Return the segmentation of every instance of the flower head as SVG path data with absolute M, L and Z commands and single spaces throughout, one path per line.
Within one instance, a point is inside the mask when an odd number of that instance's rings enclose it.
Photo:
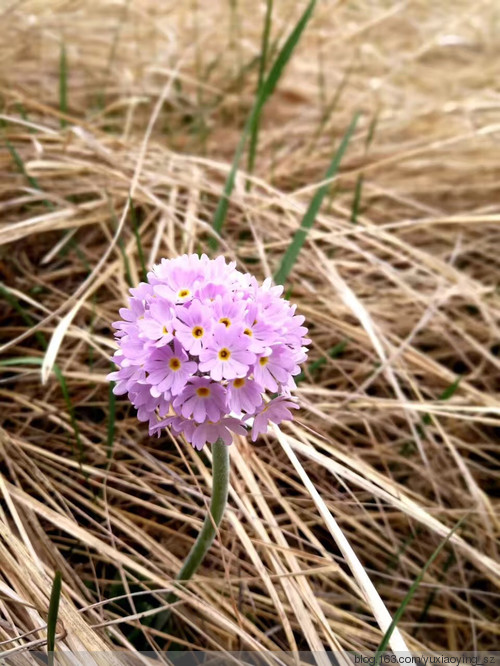
M 282 286 L 273 286 L 269 278 L 260 287 L 255 277 L 237 271 L 234 263 L 227 263 L 222 256 L 211 261 L 206 255 L 185 255 L 171 260 L 164 259 L 149 272 L 147 281 L 130 290 L 129 306 L 120 310 L 121 319 L 113 324 L 118 348 L 114 360 L 118 368 L 107 377 L 116 383 L 113 391 L 118 395 L 127 393 L 141 421 L 149 421 L 150 434 L 158 434 L 167 426 L 177 435 L 182 433 L 197 450 L 219 439 L 230 445 L 234 433 L 246 434 L 248 420 L 253 417 L 252 439 L 266 432 L 269 421 L 276 423 L 293 418 L 290 410 L 299 406 L 289 399 L 295 384 L 293 377 L 300 372 L 299 364 L 306 359 L 307 331 L 304 320 L 282 296 Z M 268 402 L 266 390 L 279 395 Z

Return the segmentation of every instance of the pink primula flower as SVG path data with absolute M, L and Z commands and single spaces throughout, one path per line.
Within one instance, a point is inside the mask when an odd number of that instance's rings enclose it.
M 245 308 L 245 303 L 238 301 L 235 302 L 229 299 L 217 296 L 210 305 L 212 320 L 217 323 L 223 324 L 226 329 L 236 326 L 241 325 L 244 316 Z
M 228 400 L 231 411 L 240 415 L 243 411 L 249 414 L 253 414 L 262 404 L 262 388 L 257 382 L 247 378 L 236 378 L 228 383 Z
M 168 346 L 153 351 L 145 365 L 145 369 L 148 371 L 149 375 L 146 381 L 155 389 L 151 394 L 159 396 L 168 390 L 173 395 L 179 394 L 187 383 L 188 378 L 196 372 L 197 368 L 197 364 L 190 360 L 179 341 L 174 340 L 172 347 Z
M 207 347 L 201 352 L 199 368 L 201 372 L 208 372 L 214 380 L 219 381 L 223 379 L 227 380 L 245 376 L 248 372 L 249 367 L 255 360 L 255 354 L 248 351 L 248 343 L 240 327 L 232 326 L 228 328 L 222 323 L 218 323 L 214 328 L 211 340 L 207 343 Z
M 266 434 L 269 422 L 273 422 L 278 425 L 284 420 L 292 420 L 292 415 L 289 409 L 298 409 L 298 405 L 285 397 L 280 396 L 267 403 L 260 413 L 255 416 L 252 428 L 252 441 L 255 441 L 260 434 Z
M 262 356 L 257 359 L 254 369 L 254 374 L 256 381 L 266 389 L 276 393 L 279 389 L 279 384 L 286 384 L 289 377 L 293 374 L 298 374 L 301 369 L 296 370 L 295 364 L 291 350 L 285 346 L 281 345 L 272 348 L 272 352 L 267 356 Z
M 199 271 L 194 268 L 189 268 L 178 266 L 173 269 L 171 273 L 167 276 L 165 283 L 161 282 L 154 287 L 155 294 L 163 298 L 170 303 L 185 303 L 191 301 L 194 295 L 195 289 L 200 276 Z
M 146 315 L 138 321 L 139 337 L 145 339 L 153 341 L 158 348 L 168 343 L 173 339 L 173 335 L 176 325 L 174 311 L 172 305 L 162 300 L 157 299 L 151 305 Z
M 227 413 L 227 403 L 226 390 L 219 384 L 203 377 L 193 377 L 181 393 L 175 399 L 173 403 L 173 408 L 185 418 L 192 418 L 199 423 L 204 422 L 207 418 L 211 421 L 218 421 L 221 417 Z
M 206 255 L 191 255 L 163 260 L 148 273 L 148 280 L 131 289 L 127 307 L 119 309 L 121 319 L 113 324 L 118 349 L 113 359 L 118 369 L 107 376 L 116 383 L 113 390 L 116 395 L 126 394 L 136 409 L 139 420 L 148 422 L 150 434 L 159 434 L 163 428 L 170 428 L 175 435 L 183 435 L 197 450 L 219 439 L 230 445 L 234 434 L 243 435 L 248 431 L 248 420 L 253 416 L 252 440 L 266 432 L 269 422 L 279 423 L 292 417 L 290 410 L 298 407 L 290 398 L 301 363 L 306 360 L 308 339 L 303 316 L 295 314 L 296 308 L 282 297 L 283 288 L 272 284 L 269 278 L 260 286 L 255 277 L 238 271 L 234 262 L 229 263 L 221 256 L 211 261 Z M 278 394 L 273 400 L 266 402 L 266 391 Z
M 193 301 L 188 307 L 182 306 L 176 306 L 177 317 L 176 336 L 183 346 L 190 354 L 198 356 L 211 337 L 212 321 L 210 310 L 198 301 Z

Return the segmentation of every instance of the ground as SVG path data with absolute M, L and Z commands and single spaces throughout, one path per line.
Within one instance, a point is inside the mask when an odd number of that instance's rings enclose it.
M 2 339 L 0 365 L 0 646 L 20 656 L 30 647 L 45 649 L 49 599 L 56 570 L 63 580 L 56 635 L 58 649 L 110 651 L 114 649 L 315 650 L 375 650 L 403 600 L 407 603 L 388 644 L 418 650 L 486 650 L 498 647 L 498 536 L 500 305 L 498 286 L 500 243 L 498 81 L 500 15 L 496 3 L 362 0 L 317 2 L 259 119 L 255 153 L 246 141 L 224 222 L 214 230 L 214 216 L 256 96 L 307 8 L 306 2 L 274 1 L 268 41 L 262 39 L 269 3 L 246 0 L 51 2 L 3 2 L 0 41 L 0 262 Z M 230 503 L 214 546 L 195 578 L 180 591 L 170 626 L 159 632 L 151 623 L 200 527 L 210 498 L 210 449 L 199 454 L 169 433 L 151 439 L 124 397 L 113 397 L 106 379 L 114 346 L 111 326 L 132 285 L 160 258 L 203 251 L 224 255 L 259 278 L 282 276 L 287 296 L 307 319 L 312 344 L 296 393 L 302 408 L 293 422 L 253 443 L 238 436 L 232 446 Z M 304 241 L 295 261 L 282 263 L 293 238 Z M 427 563 L 429 568 L 411 598 L 407 595 Z M 304 218 L 312 227 L 294 237 Z

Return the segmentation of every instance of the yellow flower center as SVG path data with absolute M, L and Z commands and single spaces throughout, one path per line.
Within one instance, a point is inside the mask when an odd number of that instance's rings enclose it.
M 207 387 L 198 387 L 200 388 L 196 389 L 196 393 L 199 397 L 204 398 L 205 398 L 209 397 L 211 392 L 209 388 Z
M 192 334 L 194 338 L 199 338 L 203 337 L 204 333 L 204 329 L 200 326 L 195 326 L 192 330 Z
M 190 293 L 189 289 L 188 289 L 184 288 L 186 289 L 181 289 L 178 293 L 178 297 L 181 298 L 185 298 L 190 295 Z
M 227 328 L 231 325 L 231 321 L 229 318 L 225 317 L 224 317 L 219 320 L 219 323 L 222 323 Z
M 219 350 L 218 354 L 218 358 L 222 361 L 227 361 L 231 358 L 231 354 L 230 350 L 226 348 L 223 348 Z
M 181 369 L 181 364 L 180 360 L 176 357 L 172 357 L 169 362 L 169 368 L 175 372 Z
M 261 366 L 265 366 L 269 362 L 269 358 L 267 357 L 262 357 L 259 359 L 259 363 Z
M 250 328 L 246 328 L 244 331 L 244 334 L 251 337 L 253 336 L 253 332 L 252 331 Z
M 244 386 L 246 382 L 247 381 L 243 378 L 238 378 L 233 381 L 233 387 L 238 389 Z
M 167 327 L 165 326 L 163 326 L 162 330 L 162 334 L 165 335 L 168 333 Z

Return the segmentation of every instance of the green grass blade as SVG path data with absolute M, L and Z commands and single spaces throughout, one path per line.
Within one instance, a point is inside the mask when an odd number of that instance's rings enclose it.
M 78 461 L 81 468 L 84 461 L 83 445 L 81 439 L 78 425 L 73 405 L 66 382 L 61 370 L 57 364 L 54 364 L 53 371 L 60 385 L 61 391 L 66 404 L 71 424 L 77 445 L 78 449 Z M 9 367 L 19 365 L 31 365 L 42 366 L 43 362 L 43 358 L 35 357 L 15 357 L 13 358 L 0 360 L 0 367 Z M 47 345 L 43 334 L 40 334 L 44 343 L 42 348 L 46 349 Z M 86 478 L 88 478 L 88 473 L 84 472 Z
M 14 146 L 10 142 L 7 138 L 5 142 L 11 156 L 19 171 L 26 179 L 29 185 L 35 190 L 41 192 L 42 190 L 36 178 L 30 176 L 27 172 L 23 161 L 21 157 Z M 42 200 L 42 202 L 48 209 L 52 210 L 56 209 L 55 208 L 54 204 L 46 199 Z
M 327 183 L 319 188 L 312 199 L 299 228 L 296 232 L 291 243 L 286 252 L 282 260 L 280 267 L 274 277 L 276 284 L 282 284 L 285 282 L 295 263 L 307 236 L 307 232 L 312 226 L 318 213 L 324 198 L 328 191 L 331 183 Z M 338 170 L 342 159 L 354 132 L 360 115 L 356 112 L 333 158 L 325 175 L 325 180 L 329 180 L 333 178 Z
M 445 538 L 438 546 L 427 561 L 408 591 L 400 605 L 395 613 L 391 623 L 377 649 L 374 660 L 374 665 L 379 666 L 382 653 L 386 650 L 393 632 L 401 618 L 406 607 L 413 597 L 424 577 L 427 571 L 450 540 L 453 535 L 465 521 L 466 516 L 464 516 L 452 529 Z
M 429 594 L 421 614 L 416 624 L 420 625 L 424 623 L 438 593 L 438 587 L 432 589 Z M 452 564 L 456 562 L 456 558 L 455 554 L 452 550 L 443 566 L 442 570 L 437 579 L 437 583 L 440 584 L 443 580 L 448 570 Z
M 307 154 L 311 154 L 319 138 L 320 138 L 337 107 L 343 93 L 348 83 L 354 67 L 354 63 L 352 63 L 343 75 L 341 80 L 334 93 L 331 100 L 324 109 L 319 123 L 312 140 L 307 150 Z
M 442 393 L 439 397 L 439 401 L 445 401 L 450 399 L 455 393 L 459 386 L 463 376 L 458 376 Z
M 60 385 L 64 400 L 65 401 L 69 416 L 71 425 L 74 433 L 78 449 L 78 462 L 83 472 L 84 454 L 83 447 L 77 422 L 73 404 L 69 392 L 66 381 L 59 367 L 54 363 L 53 371 Z M 85 473 L 86 478 L 88 478 L 88 473 Z
M 438 398 L 439 401 L 445 401 L 450 399 L 455 393 L 459 387 L 462 377 L 463 376 L 459 376 L 448 386 L 444 390 Z M 422 421 L 425 425 L 429 425 L 433 422 L 430 414 L 426 414 L 422 417 Z
M 33 365 L 40 366 L 42 365 L 43 359 L 36 357 L 11 357 L 13 358 L 4 359 L 0 360 L 0 367 L 9 367 L 23 365 Z
M 25 177 L 30 186 L 35 190 L 42 192 L 42 190 L 36 178 L 33 177 L 28 174 L 23 161 L 21 157 L 13 145 L 6 139 L 6 145 L 10 153 L 12 158 L 21 174 Z M 75 251 L 87 269 L 90 273 L 90 267 L 74 238 L 70 237 L 69 236 L 67 246 L 75 250 Z M 54 204 L 50 201 L 46 199 L 42 199 L 42 203 L 50 210 L 55 210 Z M 59 251 L 59 256 L 63 256 L 63 251 L 66 244 Z
M 136 239 L 138 254 L 141 267 L 141 277 L 142 281 L 147 281 L 147 271 L 146 266 L 145 257 L 139 231 L 139 227 L 136 210 L 133 203 L 132 199 L 130 197 L 130 207 L 132 222 L 133 231 Z
M 76 422 L 73 406 L 70 398 L 65 379 L 59 367 L 55 364 L 53 367 L 54 373 L 60 384 L 62 392 L 70 414 L 70 419 L 77 438 L 79 440 L 78 428 Z M 43 363 L 43 358 L 35 357 L 30 357 L 14 357 L 0 360 L 0 367 L 11 367 L 21 365 L 32 365 L 41 367 Z
M 130 288 L 134 286 L 134 284 L 131 276 L 129 260 L 126 253 L 125 246 L 122 236 L 118 240 L 118 245 L 123 259 L 125 270 L 125 274 L 127 282 Z
M 275 61 L 257 96 L 240 138 L 224 188 L 223 194 L 218 203 L 213 220 L 213 227 L 216 232 L 220 233 L 227 214 L 229 198 L 233 190 L 237 171 L 249 133 L 255 119 L 259 117 L 264 105 L 272 94 L 311 16 L 317 0 L 311 0 L 309 4 L 282 48 Z M 213 239 L 212 246 L 216 247 L 218 243 Z
M 312 0 L 309 4 L 282 48 L 261 88 L 250 117 L 257 115 L 261 112 L 262 108 L 274 91 L 275 88 L 282 75 L 284 70 L 292 55 L 306 26 L 310 19 L 317 0 Z
M 15 148 L 6 138 L 6 144 L 9 151 L 19 171 L 26 179 L 31 187 L 36 190 L 40 191 L 39 185 L 36 179 L 28 174 L 25 168 L 24 162 Z
M 21 174 L 25 177 L 30 186 L 35 190 L 42 192 L 42 190 L 36 178 L 29 175 L 25 167 L 23 160 L 13 145 L 6 138 L 5 142 L 13 160 Z M 66 248 L 70 248 L 74 250 L 82 262 L 89 273 L 90 273 L 90 266 L 83 253 L 80 249 L 75 239 L 70 236 L 71 231 L 67 232 L 68 240 L 59 250 L 58 256 L 64 256 Z M 55 210 L 55 205 L 50 201 L 46 199 L 42 199 L 42 203 L 50 210 Z
M 365 150 L 367 151 L 369 148 L 374 138 L 376 128 L 378 123 L 379 117 L 379 113 L 377 112 L 371 122 L 368 131 L 365 144 Z
M 28 115 L 24 106 L 21 102 L 16 102 L 15 107 L 23 120 L 27 121 L 29 120 Z M 35 128 L 29 126 L 28 130 L 31 134 L 36 132 Z
M 131 275 L 129 262 L 125 247 L 124 240 L 121 234 L 117 241 L 118 247 L 122 256 L 125 272 L 125 276 L 129 287 L 133 287 L 134 285 Z M 108 199 L 109 203 L 110 212 L 113 222 L 116 231 L 118 225 L 118 220 L 114 209 L 112 204 L 111 199 Z
M 399 564 L 400 560 L 405 554 L 411 545 L 420 535 L 422 530 L 421 530 L 420 526 L 417 526 L 414 532 L 409 535 L 399 547 L 397 551 L 391 558 L 387 566 L 388 571 L 395 569 Z
M 13 145 L 6 139 L 6 145 L 10 153 L 12 158 L 21 174 L 25 177 L 30 186 L 35 190 L 42 192 L 42 190 L 36 178 L 33 177 L 28 174 L 23 161 L 21 157 Z M 67 245 L 76 251 L 77 254 L 84 264 L 90 273 L 90 267 L 74 238 L 70 237 L 69 236 Z M 55 205 L 50 201 L 46 199 L 42 199 L 43 205 L 50 210 L 55 210 Z M 66 244 L 59 249 L 59 256 L 63 256 L 63 251 Z
M 358 175 L 356 183 L 351 215 L 351 224 L 357 224 L 361 203 L 362 190 L 364 182 L 364 174 L 362 173 Z M 365 152 L 366 154 L 373 140 L 378 120 L 378 114 L 376 114 L 370 123 L 365 142 Z
M 268 53 L 271 24 L 273 5 L 273 0 L 267 0 L 267 5 L 261 47 L 261 55 L 259 61 L 258 86 L 257 90 L 259 95 L 263 85 Z M 250 130 L 249 148 L 247 166 L 247 173 L 252 174 L 254 169 L 258 140 L 260 121 L 260 113 L 254 117 Z M 246 188 L 249 192 L 251 185 L 251 181 L 247 179 Z
M 267 0 L 267 4 L 265 20 L 261 46 L 261 55 L 259 61 L 258 90 L 260 91 L 264 81 L 267 62 L 267 58 L 269 47 L 269 43 L 273 6 L 273 0 Z
M 49 604 L 47 626 L 47 640 L 48 662 L 48 666 L 53 666 L 54 662 L 54 654 L 56 630 L 61 592 L 62 580 L 61 572 L 56 570 L 53 582 Z
M 352 208 L 351 213 L 351 223 L 357 224 L 358 217 L 360 209 L 362 190 L 364 177 L 363 174 L 360 174 L 357 179 L 356 183 L 354 196 Z
M 110 50 L 105 69 L 104 80 L 103 86 L 99 91 L 97 97 L 97 104 L 99 109 L 103 109 L 105 105 L 106 88 L 108 80 L 112 72 L 115 61 L 123 26 L 127 18 L 129 10 L 130 0 L 126 0 L 122 8 L 120 17 L 116 26 L 113 32 L 113 36 Z
M 67 103 L 67 61 L 66 48 L 64 42 L 61 45 L 59 65 L 59 106 L 61 113 L 67 115 L 68 106 Z M 66 127 L 67 123 L 65 118 L 61 116 L 60 123 L 61 128 Z
M 0 284 L 0 294 L 22 318 L 28 328 L 32 328 L 35 326 L 35 322 L 19 301 L 4 285 Z M 48 344 L 42 332 L 38 330 L 35 333 L 35 337 L 38 343 L 43 350 L 47 349 Z

